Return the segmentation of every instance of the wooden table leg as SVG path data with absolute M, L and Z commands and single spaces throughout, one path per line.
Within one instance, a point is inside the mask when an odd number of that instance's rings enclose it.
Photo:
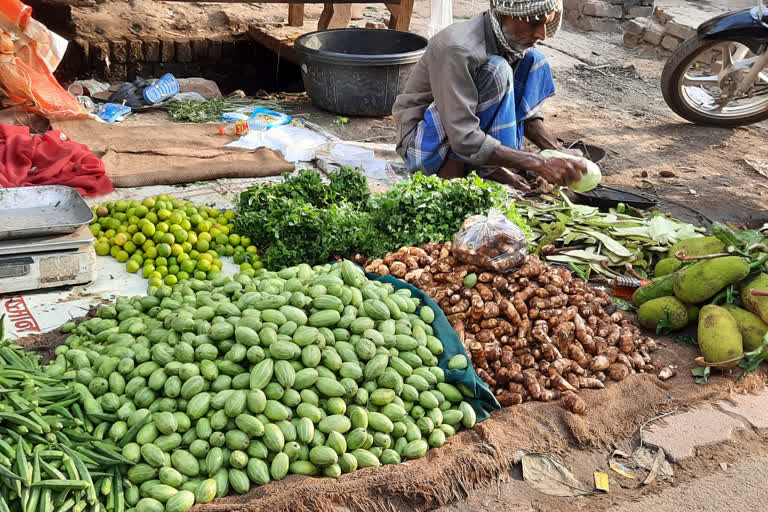
M 304 3 L 293 3 L 289 5 L 288 20 L 288 26 L 299 27 L 303 26 L 304 22 Z
M 414 5 L 414 0 L 402 0 L 400 4 L 386 4 L 391 13 L 389 24 L 389 28 L 408 32 L 409 28 Z
M 324 8 L 318 22 L 318 29 L 321 30 L 341 28 L 346 28 L 351 20 L 351 4 L 324 4 Z

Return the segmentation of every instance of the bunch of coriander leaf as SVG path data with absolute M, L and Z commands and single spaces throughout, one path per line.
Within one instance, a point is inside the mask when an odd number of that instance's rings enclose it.
M 415 174 L 408 179 L 395 184 L 386 192 L 372 195 L 363 174 L 348 167 L 329 175 L 329 183 L 324 183 L 317 172 L 304 170 L 293 176 L 286 174 L 278 185 L 256 185 L 241 193 L 235 225 L 238 233 L 249 236 L 257 247 L 267 268 L 277 269 L 302 263 L 322 264 L 338 256 L 348 257 L 358 252 L 370 257 L 380 257 L 403 246 L 415 246 L 452 239 L 465 219 L 472 215 L 486 213 L 492 207 L 499 208 L 528 234 L 527 227 L 500 185 L 484 181 L 474 175 L 463 179 L 447 180 Z

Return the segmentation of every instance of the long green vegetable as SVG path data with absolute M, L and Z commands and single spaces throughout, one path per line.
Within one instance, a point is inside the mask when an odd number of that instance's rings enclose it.
M 99 500 L 88 474 L 87 464 L 94 464 L 92 469 L 98 469 L 94 461 L 83 454 L 92 452 L 104 454 L 103 461 L 109 461 L 119 475 L 123 474 L 116 464 L 125 462 L 115 446 L 113 453 L 111 446 L 94 444 L 86 438 L 85 423 L 77 419 L 63 404 L 77 405 L 71 401 L 81 399 L 71 388 L 73 375 L 60 375 L 48 368 L 40 367 L 40 357 L 8 341 L 0 341 L 0 378 L 2 385 L 0 396 L 0 512 L 48 512 L 76 510 L 82 511 L 88 503 L 99 508 Z M 63 430 L 82 436 L 79 442 L 73 442 L 64 434 Z
M 546 197 L 544 202 L 536 204 L 517 203 L 517 211 L 529 225 L 532 232 L 529 242 L 531 252 L 540 253 L 543 259 L 551 262 L 577 266 L 582 272 L 592 271 L 603 274 L 608 274 L 602 265 L 622 268 L 628 263 L 640 269 L 650 268 L 654 256 L 663 254 L 676 242 L 697 236 L 704 230 L 657 213 L 651 213 L 644 217 L 630 214 L 635 212 L 631 209 L 619 209 L 628 213 L 613 209 L 606 213 L 597 208 L 572 203 L 562 191 L 559 198 Z M 545 246 L 555 246 L 559 249 L 556 254 L 547 255 Z

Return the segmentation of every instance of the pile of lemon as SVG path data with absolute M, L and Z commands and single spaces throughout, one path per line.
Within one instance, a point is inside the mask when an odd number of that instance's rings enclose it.
M 125 265 L 127 272 L 135 273 L 140 270 L 143 277 L 149 280 L 149 287 L 171 286 L 180 281 L 192 278 L 203 280 L 213 279 L 222 267 L 221 256 L 231 256 L 240 267 L 241 271 L 255 271 L 263 267 L 255 247 L 250 244 L 250 238 L 233 233 L 234 211 L 222 211 L 206 206 L 196 206 L 191 202 L 164 194 L 142 200 L 120 200 L 93 206 L 95 217 L 89 227 L 95 238 L 95 252 L 101 256 L 110 255 Z

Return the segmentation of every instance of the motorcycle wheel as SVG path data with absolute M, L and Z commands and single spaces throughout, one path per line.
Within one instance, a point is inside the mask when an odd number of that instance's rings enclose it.
M 703 40 L 698 36 L 694 36 L 681 44 L 668 60 L 663 71 L 661 81 L 662 92 L 667 105 L 676 113 L 683 118 L 695 124 L 724 127 L 733 127 L 755 123 L 768 119 L 768 96 L 766 96 L 764 102 L 751 107 L 742 108 L 726 106 L 719 111 L 697 103 L 690 95 L 685 83 L 688 72 L 699 57 L 716 47 L 731 43 L 726 41 L 711 41 Z M 704 87 L 694 87 L 702 91 Z M 719 88 L 716 80 L 713 85 Z

